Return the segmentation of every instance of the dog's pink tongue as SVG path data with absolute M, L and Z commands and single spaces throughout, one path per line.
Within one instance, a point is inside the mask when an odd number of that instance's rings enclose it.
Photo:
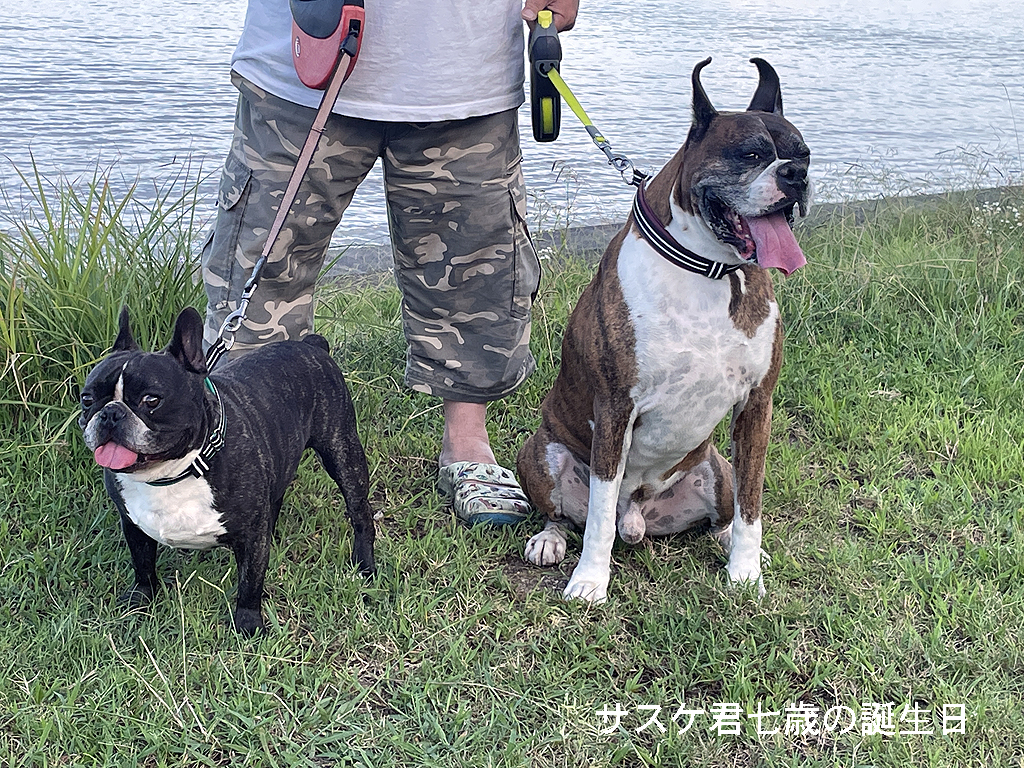
M 95 461 L 101 466 L 114 470 L 119 470 L 129 467 L 137 461 L 138 455 L 130 450 L 120 445 L 113 442 L 109 442 L 95 449 L 94 454 Z
M 756 246 L 756 255 L 759 266 L 766 269 L 771 268 L 779 269 L 787 276 L 806 264 L 806 260 L 794 236 L 784 213 L 780 212 L 771 215 L 745 219 Z

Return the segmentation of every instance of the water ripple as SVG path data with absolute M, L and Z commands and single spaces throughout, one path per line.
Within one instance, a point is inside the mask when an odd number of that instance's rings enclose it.
M 665 162 L 684 139 L 689 121 L 690 69 L 708 54 L 716 59 L 703 75 L 706 90 L 720 109 L 743 109 L 753 91 L 757 75 L 746 59 L 759 54 L 772 62 L 782 76 L 787 114 L 802 130 L 814 152 L 812 174 L 826 196 L 868 195 L 898 187 L 919 190 L 1020 178 L 1022 162 L 1013 111 L 1024 116 L 1024 68 L 1018 49 L 1024 9 L 996 0 L 857 0 L 721 0 L 710 13 L 706 2 L 687 0 L 606 1 L 599 6 L 584 4 L 576 30 L 563 36 L 563 74 L 614 147 L 653 169 Z M 228 79 L 228 62 L 244 18 L 245 1 L 141 0 L 129 5 L 119 0 L 67 3 L 56 0 L 4 0 L 0 13 L 0 96 L 3 106 L 0 182 L 6 198 L 0 205 L 16 208 L 25 200 L 15 168 L 27 171 L 32 156 L 45 174 L 90 178 L 98 165 L 112 168 L 116 177 L 160 182 L 187 166 L 204 169 L 204 215 L 212 212 L 217 170 L 229 146 L 236 94 Z M 526 109 L 519 115 L 536 226 L 620 220 L 628 209 L 630 193 L 566 110 L 560 139 L 553 144 L 533 144 Z M 344 242 L 386 238 L 381 176 L 377 168 L 356 195 L 338 237 Z

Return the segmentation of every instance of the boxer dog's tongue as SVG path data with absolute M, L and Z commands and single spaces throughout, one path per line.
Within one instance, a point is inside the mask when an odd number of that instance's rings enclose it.
M 134 452 L 120 445 L 113 442 L 109 442 L 96 448 L 94 452 L 95 461 L 101 466 L 114 470 L 120 470 L 128 467 L 134 464 L 138 459 L 138 455 Z
M 778 269 L 788 276 L 797 269 L 805 265 L 806 260 L 794 236 L 784 213 L 778 212 L 771 215 L 745 219 L 756 246 L 756 256 L 759 266 L 765 269 L 772 268 Z

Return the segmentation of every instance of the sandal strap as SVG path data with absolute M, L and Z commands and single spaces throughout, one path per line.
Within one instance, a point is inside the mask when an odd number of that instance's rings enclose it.
M 518 482 L 513 472 L 499 465 L 477 462 L 458 462 L 440 469 L 438 481 L 439 491 L 448 497 L 458 516 L 468 522 L 494 522 L 498 524 L 509 524 L 526 518 L 533 507 Z
M 527 498 L 521 489 L 480 483 L 465 482 L 458 486 L 454 498 L 459 502 L 464 503 L 474 498 L 485 497 L 499 499 L 506 499 L 527 502 Z

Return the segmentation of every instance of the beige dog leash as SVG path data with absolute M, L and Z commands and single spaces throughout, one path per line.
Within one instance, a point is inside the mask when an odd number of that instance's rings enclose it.
M 212 370 L 217 363 L 233 346 L 234 336 L 244 321 L 249 303 L 258 286 L 262 270 L 275 244 L 297 195 L 299 187 L 309 167 L 341 88 L 350 75 L 358 55 L 363 26 L 363 13 L 356 13 L 346 19 L 348 24 L 345 36 L 340 45 L 340 55 L 328 82 L 309 133 L 298 157 L 265 244 L 241 295 L 237 309 L 228 315 L 221 327 L 216 342 L 208 349 L 206 357 L 208 370 Z M 362 0 L 357 3 L 345 3 L 362 11 Z

